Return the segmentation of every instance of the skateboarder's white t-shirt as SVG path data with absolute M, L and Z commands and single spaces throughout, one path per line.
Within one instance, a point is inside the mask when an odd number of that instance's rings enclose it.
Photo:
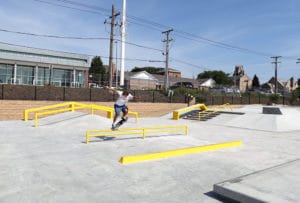
M 129 96 L 125 97 L 121 94 L 124 92 L 120 91 L 117 91 L 117 92 L 119 96 L 120 97 L 116 100 L 115 104 L 119 106 L 122 106 L 126 104 L 129 100 L 133 99 L 133 95 L 129 94 L 127 95 Z

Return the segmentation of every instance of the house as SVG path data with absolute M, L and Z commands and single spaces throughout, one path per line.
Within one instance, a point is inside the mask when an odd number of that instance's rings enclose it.
M 198 88 L 203 89 L 207 89 L 214 88 L 216 85 L 216 81 L 214 79 L 210 78 L 205 78 L 207 79 L 199 79 L 198 81 L 199 85 Z
M 164 87 L 165 82 L 165 78 L 164 74 L 151 74 L 146 71 L 141 71 L 139 72 L 125 72 L 125 88 L 134 89 L 163 89 Z M 169 82 L 168 86 L 170 87 L 180 83 L 181 84 L 186 84 L 184 83 L 191 84 L 192 88 L 203 89 L 207 89 L 212 88 L 215 86 L 216 82 L 212 79 L 210 78 L 198 80 L 197 79 L 185 78 L 181 77 L 181 72 L 173 69 L 168 69 L 176 75 L 175 77 L 169 77 Z
M 168 68 L 168 75 L 170 78 L 173 77 L 177 78 L 181 78 L 181 71 L 176 70 L 171 68 Z M 165 75 L 165 68 L 160 68 L 160 70 L 156 73 L 159 75 Z
M 298 82 L 299 80 L 300 82 L 299 78 L 298 80 L 296 79 L 293 78 L 295 77 L 291 77 L 285 84 L 285 89 L 289 92 L 293 91 L 294 90 L 299 87 Z
M 275 79 L 273 76 L 269 81 L 261 85 L 261 89 L 266 92 L 273 93 L 275 93 Z M 279 93 L 283 93 L 287 90 L 286 89 L 285 87 L 287 83 L 280 80 L 277 80 L 277 92 Z
M 142 72 L 125 72 L 124 76 L 125 78 L 124 84 L 125 88 L 135 90 L 147 90 L 156 89 L 158 85 L 158 81 L 154 76 L 149 73 L 145 71 L 140 71 Z

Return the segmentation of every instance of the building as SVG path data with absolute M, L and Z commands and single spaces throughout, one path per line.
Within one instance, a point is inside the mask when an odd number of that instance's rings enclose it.
M 158 84 L 158 80 L 151 74 L 145 71 L 142 71 L 138 72 L 125 72 L 125 81 L 124 81 L 126 89 L 139 90 L 151 90 L 156 89 Z
M 286 82 L 285 87 L 288 92 L 289 92 L 293 91 L 299 87 L 298 83 L 299 79 L 298 80 L 293 77 L 292 77 Z
M 216 81 L 214 79 L 210 78 L 205 78 L 203 79 L 199 79 L 198 82 L 199 80 L 199 84 L 198 88 L 201 89 L 210 89 L 215 87 L 216 85 Z
M 290 92 L 294 90 L 298 87 L 297 81 L 292 78 L 291 78 L 287 81 L 286 82 L 279 79 L 277 79 L 277 92 L 283 94 L 287 92 Z M 275 79 L 273 76 L 268 82 L 261 85 L 262 90 L 267 92 L 274 93 L 275 93 Z
M 171 77 L 177 78 L 181 78 L 181 71 L 176 70 L 171 68 L 168 68 L 168 76 Z M 164 75 L 165 73 L 165 68 L 160 68 L 160 70 L 156 73 L 159 75 Z
M 86 87 L 88 83 L 88 70 L 90 66 L 89 57 L 85 55 L 63 52 L 41 49 L 13 45 L 0 43 L 0 84 L 10 84 L 33 85 L 50 85 L 62 87 Z
M 245 92 L 252 88 L 252 80 L 246 75 L 245 74 L 244 67 L 241 65 L 237 66 L 235 66 L 235 68 L 232 79 L 233 79 L 234 86 L 238 88 L 240 92 Z

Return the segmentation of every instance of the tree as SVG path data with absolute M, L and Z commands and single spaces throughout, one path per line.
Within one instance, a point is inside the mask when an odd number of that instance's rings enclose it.
M 157 74 L 160 70 L 161 72 L 161 68 L 151 67 L 136 67 L 132 69 L 131 72 L 135 72 L 146 71 L 151 74 Z
M 104 81 L 107 80 L 107 76 L 106 71 L 103 65 L 103 63 L 100 56 L 96 56 L 92 59 L 91 66 L 89 69 L 89 76 L 93 77 L 92 78 L 92 81 L 99 84 L 103 84 Z
M 255 75 L 257 74 L 255 74 L 252 81 L 252 86 L 255 90 L 255 88 L 259 88 L 260 86 L 259 78 Z
M 226 73 L 222 71 L 218 71 L 214 70 L 215 71 L 205 71 L 199 74 L 198 73 L 197 79 L 202 79 L 211 78 L 215 80 L 216 82 L 216 84 L 222 85 L 226 85 L 231 83 L 231 78 L 230 80 L 229 74 Z

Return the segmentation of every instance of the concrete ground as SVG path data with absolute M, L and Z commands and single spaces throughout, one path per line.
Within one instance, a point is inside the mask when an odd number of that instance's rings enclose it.
M 244 116 L 224 114 L 205 122 L 192 121 L 183 119 L 176 121 L 171 119 L 171 113 L 161 117 L 140 118 L 138 124 L 134 123 L 134 118 L 130 119 L 123 127 L 136 127 L 166 125 L 180 125 L 185 124 L 189 126 L 189 137 L 181 134 L 168 134 L 164 133 L 142 139 L 136 135 L 105 139 L 97 138 L 91 138 L 90 144 L 85 144 L 85 130 L 90 129 L 109 129 L 112 121 L 103 117 L 76 112 L 69 112 L 40 119 L 38 128 L 33 127 L 33 121 L 0 121 L 0 202 L 147 202 L 218 202 L 227 201 L 213 192 L 213 185 L 231 179 L 298 159 L 300 154 L 300 107 L 280 107 L 284 115 L 262 115 L 262 106 L 252 105 L 234 111 L 245 112 Z M 146 153 L 232 141 L 241 140 L 244 146 L 220 150 L 123 165 L 118 162 L 121 156 Z M 288 182 L 279 180 L 280 186 L 284 192 Z M 300 192 L 296 187 L 289 193 L 291 197 Z M 296 196 L 296 203 L 300 198 Z M 264 181 L 263 177 L 260 182 Z

